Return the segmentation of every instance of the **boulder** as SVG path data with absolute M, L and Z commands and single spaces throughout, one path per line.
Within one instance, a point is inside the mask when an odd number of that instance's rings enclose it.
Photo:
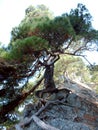
M 30 114 L 23 114 L 27 116 L 24 116 L 22 121 L 17 125 L 20 126 L 22 130 L 44 130 L 42 129 L 49 130 L 90 130 L 98 130 L 98 97 L 97 95 L 92 89 L 85 85 L 80 83 L 74 82 L 76 81 L 71 81 L 62 85 L 58 88 L 58 92 L 55 92 L 51 94 L 47 92 L 43 99 L 43 97 L 40 98 L 38 103 L 34 104 L 31 104 L 31 109 L 28 109 L 27 105 L 24 111 L 26 113 L 30 112 L 28 113 Z M 39 119 L 37 123 L 37 121 L 34 116 L 34 115 Z M 45 97 L 46 95 L 46 99 Z M 41 122 L 41 126 L 40 124 Z

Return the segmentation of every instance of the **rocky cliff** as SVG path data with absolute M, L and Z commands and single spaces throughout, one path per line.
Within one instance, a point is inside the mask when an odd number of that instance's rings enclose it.
M 23 114 L 23 118 L 20 123 L 15 126 L 16 130 L 98 130 L 98 97 L 97 95 L 92 89 L 85 85 L 74 81 L 69 81 L 71 82 L 66 82 L 58 87 L 57 90 L 59 90 L 52 93 L 52 94 L 48 92 L 43 94 L 42 97 L 39 97 L 39 101 L 35 104 L 28 104 L 25 108 Z

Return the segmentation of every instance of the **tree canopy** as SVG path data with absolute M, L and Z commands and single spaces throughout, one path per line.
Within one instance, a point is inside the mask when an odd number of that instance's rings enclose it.
M 92 18 L 89 12 L 84 5 L 80 4 L 78 4 L 76 9 L 72 9 L 69 13 L 62 14 L 61 16 L 53 17 L 51 13 L 48 8 L 43 5 L 40 5 L 35 8 L 36 7 L 31 6 L 26 9 L 25 13 L 25 17 L 21 22 L 18 27 L 14 27 L 12 30 L 11 35 L 11 40 L 7 48 L 5 49 L 1 49 L 0 68 L 0 83 L 1 87 L 0 92 L 0 116 L 4 118 L 3 119 L 7 118 L 6 114 L 7 114 L 17 106 L 23 101 L 25 100 L 27 96 L 34 92 L 34 91 L 44 78 L 44 86 L 47 91 L 50 91 L 51 88 L 55 88 L 55 83 L 53 77 L 54 73 L 54 66 L 55 62 L 59 59 L 61 54 L 68 55 L 81 56 L 84 51 L 88 50 L 93 49 L 93 44 L 97 45 L 98 41 L 98 30 L 95 30 L 92 26 Z M 37 75 L 36 84 L 29 89 L 25 92 L 23 88 L 28 87 L 29 78 L 35 81 L 35 78 L 34 80 L 35 75 Z

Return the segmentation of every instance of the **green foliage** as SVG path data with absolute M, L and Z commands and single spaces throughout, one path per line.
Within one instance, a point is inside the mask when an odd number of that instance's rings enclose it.
M 81 37 L 85 39 L 85 42 L 95 42 L 97 45 L 98 35 L 98 31 L 94 29 L 93 29 L 92 25 L 91 21 L 92 23 L 92 17 L 89 12 L 87 8 L 86 9 L 85 5 L 82 4 L 78 4 L 76 9 L 73 10 L 73 9 L 69 12 L 71 13 L 66 15 L 69 17 L 71 25 L 72 25 L 74 30 L 76 34 L 76 35 L 83 36 Z
M 91 80 L 90 81 L 92 85 L 93 83 L 93 90 L 94 88 L 98 95 L 98 65 L 91 65 L 93 66 L 88 66 L 88 67 L 90 74 Z
M 64 42 L 69 41 L 67 40 L 71 38 L 69 37 L 74 37 L 75 33 L 74 35 L 74 31 L 67 17 L 57 16 L 59 17 L 54 18 L 54 19 L 39 25 L 38 26 L 38 27 L 42 34 L 43 33 L 44 33 L 42 37 L 46 39 L 49 43 L 51 46 L 51 48 L 57 49 L 61 47 L 64 43 Z
M 42 4 L 43 5 L 39 5 L 36 7 L 32 6 L 32 5 L 28 7 L 25 11 L 25 15 L 26 13 L 24 21 L 25 20 L 27 20 L 27 22 L 31 20 L 33 19 L 31 18 L 35 19 L 33 18 L 46 18 L 44 17 L 52 18 L 53 17 L 51 12 L 50 11 L 46 6 Z
M 77 8 L 73 10 L 72 9 L 68 15 L 68 13 L 64 14 L 61 16 L 56 17 L 53 19 L 49 21 L 42 24 L 38 25 L 38 27 L 42 34 L 42 35 L 43 36 L 39 35 L 48 41 L 51 46 L 52 49 L 57 50 L 58 50 L 65 46 L 65 49 L 68 49 L 69 53 L 75 53 L 80 51 L 80 52 L 84 50 L 89 49 L 90 45 L 89 46 L 89 42 L 96 42 L 98 39 L 98 31 L 93 29 L 91 22 L 91 16 L 90 14 L 84 5 L 80 4 L 78 4 Z
M 31 27 L 30 24 L 25 24 L 22 26 L 19 25 L 19 27 L 14 27 L 11 32 L 11 37 L 12 35 L 11 42 L 12 42 L 18 39 L 22 39 L 26 37 L 27 37 L 27 33 L 28 33 Z M 11 44 L 11 43 L 10 42 L 10 44 Z
M 39 74 L 42 76 L 44 73 L 46 65 L 46 61 L 49 66 L 48 59 L 50 60 L 50 64 L 54 60 L 55 63 L 55 57 L 58 57 L 59 54 L 61 58 L 56 64 L 55 67 L 55 76 L 56 82 L 60 83 L 58 77 L 64 75 L 66 70 L 71 79 L 76 79 L 77 77 L 80 81 L 84 82 L 88 82 L 92 80 L 90 79 L 91 77 L 93 82 L 94 81 L 96 76 L 98 77 L 95 72 L 93 76 L 89 77 L 89 72 L 83 62 L 80 58 L 75 58 L 71 56 L 67 56 L 67 54 L 72 55 L 78 55 L 80 54 L 91 47 L 89 43 L 93 43 L 98 41 L 98 31 L 93 29 L 92 27 L 91 20 L 92 20 L 90 15 L 88 11 L 84 5 L 80 4 L 79 4 L 76 9 L 72 10 L 71 10 L 69 14 L 67 13 L 57 17 L 52 17 L 51 13 L 48 9 L 48 8 L 43 5 L 40 5 L 35 8 L 36 7 L 30 6 L 25 12 L 25 17 L 21 22 L 18 27 L 13 28 L 11 34 L 11 41 L 6 51 L 4 48 L 0 48 L 0 57 L 6 58 L 9 64 L 2 64 L 2 62 L 0 62 L 1 63 L 0 78 L 0 84 L 2 88 L 0 91 L 1 96 L 0 99 L 2 102 L 0 111 L 3 116 L 5 116 L 6 112 L 9 112 L 1 108 L 9 108 L 8 111 L 12 106 L 12 109 L 21 102 L 29 95 L 25 95 L 31 93 L 25 93 L 25 90 L 26 91 L 33 90 L 32 85 L 28 84 L 28 80 L 33 77 L 34 80 L 35 74 Z M 8 104 L 4 106 L 3 101 L 4 103 L 4 101 Z M 34 82 L 37 82 L 36 78 Z M 15 104 L 12 103 L 15 102 Z
M 20 59 L 27 55 L 33 55 L 34 52 L 41 51 L 44 49 L 47 49 L 48 48 L 48 44 L 47 41 L 39 37 L 33 36 L 25 38 L 23 40 L 19 39 L 12 43 L 12 47 L 10 53 L 8 54 L 8 58 L 11 59 L 16 59 L 20 58 Z
M 2 48 L 0 48 L 0 57 L 4 58 L 5 57 L 7 53 L 6 50 L 5 50 Z
M 84 63 L 81 58 L 72 56 L 67 56 L 67 54 L 65 58 L 65 55 L 62 55 L 60 59 L 55 65 L 55 74 L 54 74 L 56 82 L 59 83 L 65 82 L 64 81 L 64 75 L 66 78 L 66 74 L 65 74 L 67 71 L 67 75 L 70 79 L 75 80 L 79 80 L 80 82 L 89 83 L 91 80 L 91 78 L 89 70 Z
M 91 22 L 91 16 L 90 14 L 84 5 L 80 4 L 79 3 L 76 9 L 72 9 L 69 14 L 67 13 L 60 16 L 54 18 L 50 18 L 51 12 L 49 12 L 48 8 L 43 5 L 40 5 L 35 8 L 36 7 L 31 6 L 26 9 L 26 14 L 24 19 L 23 19 L 18 27 L 13 28 L 12 33 L 12 37 L 11 41 L 10 46 L 17 40 L 19 39 L 23 40 L 28 37 L 33 36 L 37 36 L 47 40 L 48 44 L 50 45 L 51 51 L 56 51 L 64 49 L 70 53 L 74 53 L 74 54 L 78 52 L 79 53 L 83 52 L 83 51 L 88 49 L 92 46 L 89 43 L 94 41 L 95 43 L 98 39 L 98 33 L 97 31 L 93 29 Z
M 72 10 L 74 9 L 71 10 L 69 15 L 68 16 L 73 27 L 77 35 L 84 35 L 84 37 L 87 33 L 87 31 L 88 33 L 91 28 L 92 30 L 92 27 L 91 22 L 92 18 L 90 14 L 85 6 L 81 4 L 78 4 L 76 9 Z
M 98 65 L 94 65 L 92 66 L 88 66 L 91 76 L 91 82 L 95 82 L 93 83 L 98 84 Z
M 3 47 L 2 48 L 2 43 L 0 41 L 0 58 L 1 56 L 2 58 L 5 53 L 5 51 Z
M 32 6 L 29 6 L 25 11 L 25 17 L 21 22 L 18 27 L 13 28 L 11 32 L 11 37 L 12 35 L 11 40 L 12 42 L 18 39 L 22 39 L 28 37 L 28 33 L 31 32 L 33 32 L 36 27 L 38 24 L 43 24 L 41 23 L 46 22 L 53 17 L 52 14 L 46 6 L 42 5 L 38 5 L 36 8 Z

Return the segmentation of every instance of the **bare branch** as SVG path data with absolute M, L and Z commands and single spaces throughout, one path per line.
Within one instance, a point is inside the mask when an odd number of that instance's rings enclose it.
M 84 56 L 82 57 L 92 66 L 93 66 L 88 59 Z
M 70 41 L 66 47 L 65 46 L 64 50 L 68 49 L 71 44 L 73 40 L 73 36 L 70 40 Z
M 87 49 L 86 48 L 85 44 L 84 46 L 80 46 L 79 48 L 74 51 L 74 55 L 75 54 L 80 51 L 83 50 L 85 49 L 83 48 Z

